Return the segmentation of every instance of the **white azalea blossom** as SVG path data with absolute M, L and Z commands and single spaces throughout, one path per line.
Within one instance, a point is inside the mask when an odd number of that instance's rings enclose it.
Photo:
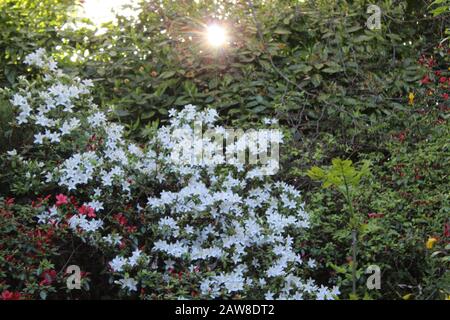
M 115 283 L 120 284 L 122 288 L 130 291 L 137 291 L 137 286 L 138 282 L 135 279 L 131 278 L 125 278 L 115 281 Z
M 124 267 L 127 263 L 127 259 L 123 257 L 117 256 L 119 257 L 115 257 L 109 264 L 110 266 L 113 271 L 118 272 L 122 271 Z

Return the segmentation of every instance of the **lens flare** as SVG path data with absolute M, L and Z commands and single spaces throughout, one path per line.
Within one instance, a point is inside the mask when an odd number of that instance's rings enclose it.
M 224 45 L 227 39 L 227 37 L 226 30 L 222 27 L 218 25 L 214 24 L 212 25 L 207 26 L 206 34 L 207 40 L 210 45 L 215 47 L 219 47 Z

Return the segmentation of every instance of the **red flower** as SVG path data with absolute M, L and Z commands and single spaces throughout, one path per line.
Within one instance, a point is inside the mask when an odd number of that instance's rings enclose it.
M 51 285 L 52 283 L 56 278 L 57 274 L 55 270 L 46 270 L 41 274 L 42 280 L 39 284 L 40 286 L 47 285 Z
M 399 132 L 399 133 L 394 135 L 394 137 L 395 137 L 399 140 L 397 141 L 403 142 L 406 138 L 406 132 L 402 131 L 403 132 Z
M 420 81 L 421 84 L 427 84 L 431 82 L 429 76 L 427 75 L 425 75 Z
M 436 66 L 436 64 L 435 60 L 431 57 L 432 58 L 429 58 L 427 62 L 429 68 L 430 66 L 430 68 L 433 67 L 435 64 Z
M 79 214 L 86 215 L 91 218 L 95 218 L 96 217 L 95 210 L 91 207 L 83 205 L 78 209 Z
M 60 195 L 56 195 L 56 197 L 57 203 L 56 201 L 56 206 L 60 206 L 66 204 L 68 204 L 68 200 L 67 196 L 66 196 L 62 194 L 58 194 Z
M 127 224 L 127 220 L 125 216 L 122 215 L 124 214 L 119 213 L 114 216 L 114 218 L 120 225 L 125 226 Z
M 448 93 L 444 93 L 442 96 L 444 100 L 448 100 L 449 96 L 449 94 Z
M 19 300 L 21 296 L 22 295 L 18 292 L 11 292 L 7 290 L 4 290 L 1 295 L 1 300 Z
M 135 226 L 127 226 L 126 229 L 128 233 L 135 233 L 137 231 L 137 227 Z
M 43 198 L 42 197 L 38 197 L 37 200 L 32 202 L 32 206 L 34 207 L 38 207 L 42 206 L 44 202 L 45 202 L 51 198 L 51 195 L 48 195 Z
M 445 83 L 447 80 L 447 78 L 445 77 L 440 77 L 439 82 L 441 83 Z
M 16 199 L 9 197 L 5 199 L 5 204 L 6 206 L 10 206 L 14 204 L 14 200 Z

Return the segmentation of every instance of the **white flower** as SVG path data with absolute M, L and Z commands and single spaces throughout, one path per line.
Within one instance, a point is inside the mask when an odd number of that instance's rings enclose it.
M 137 281 L 132 278 L 122 278 L 124 279 L 116 280 L 115 282 L 116 284 L 120 284 L 122 288 L 122 289 L 126 289 L 130 291 L 137 291 Z
M 317 265 L 315 260 L 310 258 L 307 262 L 308 267 L 311 268 L 315 268 Z
M 43 133 L 39 133 L 34 135 L 34 143 L 37 144 L 43 144 L 43 139 L 47 136 L 42 134 Z
M 61 135 L 71 134 L 69 133 L 80 125 L 80 120 L 76 119 L 77 118 L 73 118 L 69 121 L 65 121 L 59 130 L 61 131 Z
M 100 197 L 102 193 L 102 190 L 100 188 L 96 188 L 92 191 L 94 191 L 94 197 Z
M 108 234 L 108 235 L 103 237 L 102 239 L 107 243 L 111 245 L 119 245 L 121 243 L 122 237 L 120 235 L 112 234 Z
M 141 257 L 142 253 L 142 251 L 138 249 L 134 250 L 136 251 L 133 251 L 132 255 L 128 260 L 128 264 L 132 267 L 136 266 L 140 257 Z
M 128 151 L 132 154 L 137 156 L 140 157 L 143 155 L 142 150 L 136 145 L 132 143 L 133 144 L 129 144 L 128 149 Z
M 15 94 L 14 94 L 12 99 L 10 101 L 12 105 L 19 107 L 26 105 L 28 105 L 28 103 L 27 98 L 17 93 Z
M 82 82 L 82 84 L 86 87 L 93 87 L 94 85 L 93 81 L 90 79 L 84 79 Z
M 100 112 L 96 112 L 91 116 L 88 117 L 88 121 L 91 126 L 95 128 L 96 127 L 102 126 L 105 125 L 106 121 L 106 117 L 104 113 Z
M 58 216 L 58 210 L 56 206 L 52 206 L 48 211 L 45 211 L 35 217 L 39 218 L 38 219 L 38 223 L 42 224 L 46 224 L 54 222 L 59 222 L 60 220 Z
M 16 149 L 12 149 L 14 150 L 7 151 L 7 155 L 11 157 L 15 156 L 17 155 L 17 151 Z
M 103 221 L 98 219 L 91 219 L 93 220 L 82 221 L 84 222 L 80 224 L 81 229 L 86 232 L 94 232 L 101 228 L 103 225 Z
M 188 234 L 193 234 L 194 232 L 194 228 L 192 226 L 188 225 L 186 225 L 185 228 L 185 232 Z
M 274 293 L 270 292 L 272 291 L 267 291 L 269 292 L 266 292 L 264 297 L 266 301 L 267 300 L 274 300 Z
M 60 134 L 56 132 L 52 132 L 48 130 L 46 130 L 45 133 L 45 137 L 49 139 L 51 143 L 56 143 L 60 142 Z
M 37 67 L 42 67 L 44 66 L 44 62 L 45 54 L 46 54 L 45 49 L 41 48 L 39 48 L 34 52 L 26 56 L 24 60 L 24 63 L 30 65 L 39 66 Z
M 176 262 L 170 259 L 169 259 L 164 261 L 166 271 L 167 270 L 168 270 L 174 267 L 175 263 Z
M 116 272 L 120 272 L 123 271 L 123 267 L 127 264 L 127 259 L 123 257 L 119 256 L 118 256 L 114 258 L 109 264 L 112 270 Z
M 87 232 L 95 232 L 103 226 L 103 221 L 98 219 L 94 219 L 88 220 L 86 216 L 84 215 L 73 215 L 69 220 L 69 227 L 77 232 L 77 228 L 80 228 L 82 231 Z
M 52 127 L 55 125 L 55 121 L 52 121 L 54 120 L 48 118 L 44 115 L 42 114 L 38 114 L 40 115 L 37 115 L 35 120 L 35 124 L 45 127 Z
M 47 172 L 45 175 L 45 182 L 48 183 L 49 183 L 53 181 L 53 174 L 51 172 Z
M 231 293 L 245 289 L 244 288 L 244 278 L 239 274 L 230 274 L 225 280 L 224 278 L 225 282 L 224 284 L 229 293 Z
M 174 257 L 179 258 L 183 255 L 188 253 L 188 247 L 179 241 L 177 241 L 174 243 L 167 243 L 166 241 L 160 240 L 154 243 L 154 250 L 157 251 L 161 251 L 166 253 Z
M 267 272 L 266 271 L 268 277 L 272 277 L 283 276 L 285 275 L 285 271 L 284 270 L 286 266 L 285 262 L 281 260 L 279 260 L 278 263 L 277 263 L 268 269 Z
M 177 113 L 177 110 L 172 108 L 172 110 L 171 108 L 168 112 L 168 114 L 170 118 L 174 117 Z
M 329 291 L 327 287 L 321 286 L 316 294 L 316 299 L 319 300 L 326 300 L 329 296 Z
M 102 202 L 95 200 L 90 202 L 86 204 L 84 204 L 92 208 L 97 212 L 98 212 L 104 209 L 103 204 Z
M 30 117 L 31 113 L 31 108 L 27 103 L 24 104 L 19 106 L 19 110 L 20 112 L 16 119 L 19 125 L 24 123 L 28 123 L 28 118 Z

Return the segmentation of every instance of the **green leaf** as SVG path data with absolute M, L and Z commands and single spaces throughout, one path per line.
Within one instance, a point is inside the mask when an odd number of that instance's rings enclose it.
M 341 67 L 328 67 L 322 70 L 322 71 L 329 74 L 332 74 L 340 72 L 343 70 Z
M 319 74 L 314 74 L 311 78 L 311 80 L 314 86 L 317 87 L 319 86 L 322 80 L 322 76 Z
M 174 71 L 166 71 L 162 73 L 159 76 L 160 79 L 167 79 L 175 75 L 177 73 Z
M 357 36 L 353 41 L 356 43 L 364 42 L 372 40 L 373 38 L 372 36 L 364 35 L 359 35 L 361 36 Z
M 283 28 L 276 28 L 274 31 L 275 34 L 280 34 L 284 35 L 291 34 L 291 31 L 288 30 Z
M 349 28 L 346 30 L 348 33 L 352 33 L 362 29 L 362 27 L 358 25 L 354 25 L 356 26 L 353 26 Z

